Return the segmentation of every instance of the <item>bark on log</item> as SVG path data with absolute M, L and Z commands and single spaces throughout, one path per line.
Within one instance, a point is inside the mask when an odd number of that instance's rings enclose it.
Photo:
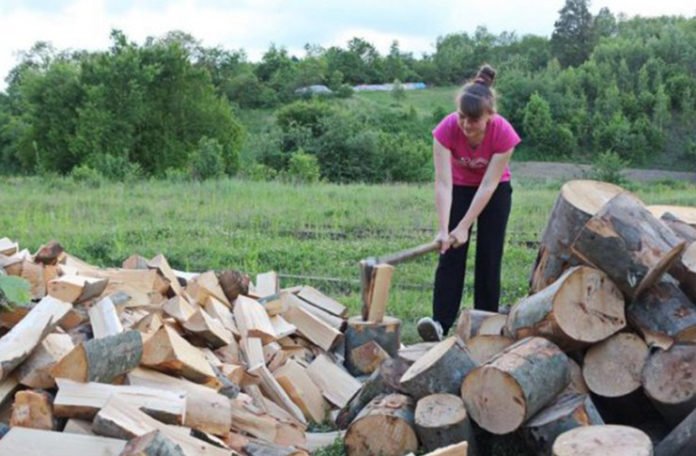
M 471 338 L 479 334 L 480 329 L 485 320 L 500 314 L 492 312 L 474 309 L 464 309 L 459 315 L 456 326 L 455 333 L 459 338 L 466 342 Z
M 463 380 L 478 364 L 472 359 L 471 354 L 465 344 L 457 337 L 449 337 L 438 344 L 411 365 L 401 378 L 400 383 L 402 389 L 417 400 L 428 395 L 438 393 L 446 393 L 457 394 Z
M 359 315 L 348 319 L 345 332 L 346 368 L 355 376 L 369 374 L 370 372 L 363 371 L 354 361 L 351 356 L 352 351 L 370 341 L 376 341 L 387 353 L 391 357 L 396 357 L 401 344 L 400 335 L 401 321 L 395 317 L 385 316 L 381 322 L 363 321 Z
M 646 394 L 667 421 L 673 425 L 680 423 L 688 414 L 696 408 L 696 345 L 675 345 L 666 351 L 659 351 L 651 355 L 647 361 L 642 373 L 642 383 Z
M 410 452 L 415 452 L 418 448 L 418 441 L 414 426 L 414 401 L 407 396 L 399 394 L 391 394 L 383 396 L 378 396 L 365 407 L 348 428 L 345 439 L 345 444 L 348 456 L 365 456 L 379 454 L 386 456 L 401 456 Z
M 530 289 L 532 293 L 540 291 L 552 283 L 568 268 L 582 263 L 571 253 L 571 246 L 577 235 L 588 220 L 593 216 L 612 198 L 624 190 L 619 187 L 608 183 L 588 180 L 574 180 L 563 185 L 553 208 L 547 225 L 542 235 L 540 248 L 530 278 Z
M 461 394 L 471 418 L 484 429 L 495 434 L 505 434 L 519 428 L 524 422 L 549 403 L 567 386 L 570 380 L 567 356 L 554 344 L 546 339 L 535 337 L 524 339 L 507 348 L 483 365 L 473 370 L 463 381 L 461 387 Z
M 640 337 L 632 333 L 619 333 L 593 346 L 586 352 L 583 365 L 583 376 L 591 391 L 599 395 L 607 397 L 616 397 L 625 396 L 641 387 L 641 373 L 648 356 L 648 347 Z
M 605 424 L 593 403 L 589 395 L 568 392 L 560 394 L 551 404 L 543 409 L 524 425 L 522 431 L 527 442 L 537 455 L 550 456 L 552 452 L 552 447 L 557 437 L 565 432 L 578 427 Z
M 599 270 L 585 266 L 576 266 L 567 270 L 552 284 L 535 294 L 522 299 L 513 306 L 507 319 L 507 330 L 514 338 L 519 339 L 530 336 L 541 336 L 547 338 L 566 351 L 576 349 L 604 339 L 625 327 L 626 322 L 623 296 L 612 280 L 604 273 Z
M 614 456 L 653 456 L 653 447 L 649 437 L 640 430 L 626 426 L 610 425 L 599 425 L 597 426 L 585 426 L 573 429 L 562 434 L 553 445 L 553 456 L 587 456 L 591 455 Z
M 417 402 L 415 413 L 415 428 L 424 451 L 431 451 L 463 441 L 467 441 L 469 445 L 468 450 L 471 455 L 475 454 L 475 445 L 473 429 L 463 402 L 460 397 L 450 394 L 433 394 L 422 398 Z
M 696 445 L 696 409 L 695 409 L 657 445 L 654 452 L 655 456 L 692 456 Z
M 676 342 L 696 342 L 696 307 L 683 292 L 680 288 L 673 283 L 663 280 L 663 281 L 646 290 L 627 307 L 627 317 L 630 324 L 640 332 L 648 345 L 654 345 L 666 350 Z
M 346 429 L 353 420 L 368 403 L 378 396 L 381 395 L 401 392 L 399 381 L 409 366 L 408 362 L 400 358 L 391 358 L 382 362 L 380 366 L 363 384 L 361 388 L 340 411 L 334 421 L 339 429 Z
M 676 264 L 686 245 L 666 225 L 652 215 L 638 198 L 627 191 L 613 198 L 594 216 L 583 227 L 571 247 L 574 254 L 587 263 L 603 271 L 612 279 L 627 298 L 631 300 L 661 279 L 662 275 Z

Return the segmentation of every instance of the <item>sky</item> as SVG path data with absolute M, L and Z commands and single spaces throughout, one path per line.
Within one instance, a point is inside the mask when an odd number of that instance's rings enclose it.
M 550 36 L 564 0 L 478 0 L 354 0 L 350 1 L 322 0 L 33 0 L 0 0 L 0 91 L 5 89 L 5 77 L 18 61 L 18 52 L 28 50 L 36 41 L 48 41 L 58 50 L 104 50 L 110 45 L 109 34 L 112 29 L 122 30 L 130 40 L 142 44 L 147 37 L 161 37 L 169 31 L 179 30 L 190 34 L 207 47 L 220 46 L 229 50 L 245 49 L 250 61 L 258 61 L 272 43 L 300 57 L 304 55 L 303 48 L 307 43 L 324 47 L 336 46 L 345 47 L 351 37 L 361 37 L 374 45 L 380 53 L 386 54 L 392 41 L 397 40 L 402 51 L 411 52 L 418 57 L 425 53 L 433 53 L 437 38 L 451 33 L 472 32 L 481 24 L 497 35 L 505 30 L 519 35 L 532 34 Z M 696 6 L 688 0 L 596 0 L 589 5 L 593 15 L 606 6 L 616 15 L 623 13 L 632 16 L 682 15 L 689 17 L 696 15 Z

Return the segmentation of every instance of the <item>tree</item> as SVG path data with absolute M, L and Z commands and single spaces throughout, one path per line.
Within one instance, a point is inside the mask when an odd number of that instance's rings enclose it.
M 564 67 L 571 66 L 578 66 L 587 60 L 595 44 L 595 35 L 593 31 L 593 18 L 588 8 L 590 0 L 566 0 L 565 6 L 559 11 L 560 17 L 554 24 L 554 31 L 551 38 L 551 46 L 553 54 Z
M 616 36 L 618 32 L 617 22 L 615 17 L 607 7 L 602 7 L 593 20 L 593 27 L 595 34 L 598 39 L 604 38 L 608 38 Z

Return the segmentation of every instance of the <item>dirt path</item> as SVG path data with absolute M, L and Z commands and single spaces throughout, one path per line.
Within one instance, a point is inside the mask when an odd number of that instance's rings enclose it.
M 523 178 L 537 178 L 553 180 L 562 180 L 576 178 L 585 178 L 589 176 L 592 170 L 592 165 L 584 165 L 567 163 L 547 162 L 533 162 L 535 161 L 522 162 L 513 160 L 511 166 L 511 170 L 514 177 Z M 656 170 L 634 169 L 625 169 L 624 176 L 630 180 L 646 182 L 666 179 L 681 180 L 696 183 L 696 173 L 692 172 L 683 172 Z

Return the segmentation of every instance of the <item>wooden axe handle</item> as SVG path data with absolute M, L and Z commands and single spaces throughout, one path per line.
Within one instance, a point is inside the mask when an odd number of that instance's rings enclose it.
M 436 241 L 432 241 L 432 242 L 424 244 L 408 249 L 378 258 L 377 264 L 384 263 L 391 264 L 393 265 L 440 249 L 440 243 Z

